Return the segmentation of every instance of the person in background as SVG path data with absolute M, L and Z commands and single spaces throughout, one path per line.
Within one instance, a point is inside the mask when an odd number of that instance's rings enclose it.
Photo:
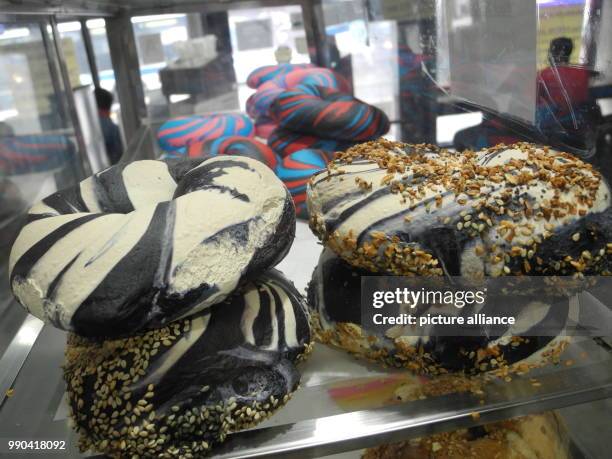
M 113 95 L 108 91 L 102 88 L 96 87 L 94 92 L 98 109 L 101 127 L 108 157 L 111 165 L 116 164 L 120 159 L 123 154 L 123 147 L 119 127 L 114 123 L 110 117 L 110 113 L 113 100 Z
M 520 141 L 528 141 L 547 144 L 559 149 L 581 155 L 586 158 L 592 156 L 595 151 L 598 126 L 601 122 L 601 113 L 590 91 L 589 81 L 594 72 L 584 65 L 571 65 L 570 60 L 574 47 L 573 39 L 567 37 L 558 37 L 551 40 L 548 51 L 548 66 L 539 71 L 536 78 L 537 92 L 535 119 L 534 125 L 514 120 L 498 112 L 484 112 L 483 121 L 479 126 L 471 127 L 458 132 L 453 140 L 456 149 L 489 147 L 501 143 L 512 143 Z M 520 75 L 514 73 L 523 72 L 522 68 L 518 67 L 516 72 L 512 72 L 502 85 L 502 93 L 516 93 L 522 86 L 512 86 L 514 82 L 520 81 Z M 517 99 L 528 99 L 528 95 Z M 517 111 L 509 110 L 512 114 Z
M 549 66 L 538 72 L 537 86 L 536 126 L 547 138 L 550 144 L 557 143 L 566 148 L 575 148 L 584 152 L 588 156 L 592 154 L 595 143 L 596 130 L 601 118 L 600 110 L 590 92 L 589 87 L 589 80 L 594 73 L 584 65 L 570 65 L 570 58 L 574 49 L 573 39 L 566 37 L 557 37 L 551 41 L 548 53 Z
M 557 37 L 551 41 L 548 53 L 549 66 L 540 71 L 538 77 L 540 103 L 551 103 L 568 111 L 574 107 L 587 103 L 589 96 L 589 81 L 590 75 L 588 69 L 577 65 L 570 65 L 570 58 L 573 51 L 573 39 L 566 37 Z

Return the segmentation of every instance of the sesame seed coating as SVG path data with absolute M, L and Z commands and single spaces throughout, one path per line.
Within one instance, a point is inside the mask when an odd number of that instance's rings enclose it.
M 510 334 L 499 337 L 483 328 L 480 335 L 475 333 L 471 336 L 439 336 L 434 333 L 430 336 L 407 336 L 412 328 L 392 327 L 384 329 L 372 327 L 368 322 L 362 322 L 361 306 L 361 277 L 370 273 L 355 268 L 326 249 L 322 253 L 308 288 L 308 301 L 311 312 L 312 328 L 317 341 L 343 349 L 358 357 L 379 363 L 386 367 L 407 369 L 416 374 L 436 376 L 450 374 L 475 375 L 485 373 L 503 378 L 515 373 L 524 373 L 543 365 L 560 363 L 560 356 L 570 342 L 570 337 L 565 336 L 564 329 L 565 323 L 560 316 L 544 314 L 544 318 L 553 317 L 552 323 L 544 322 L 548 328 L 549 336 L 514 336 Z M 528 304 L 531 298 L 509 298 L 516 312 L 520 300 Z M 564 308 L 559 308 L 560 314 L 564 315 Z M 506 301 L 497 296 L 496 301 Z M 426 305 L 422 305 L 424 311 L 428 311 Z M 556 334 L 551 333 L 554 325 Z
M 320 341 L 340 347 L 354 354 L 389 366 L 407 368 L 419 374 L 438 375 L 450 372 L 479 373 L 496 373 L 505 379 L 511 372 L 522 372 L 549 362 L 557 363 L 568 342 L 563 329 L 566 318 L 558 322 L 556 332 L 544 337 L 509 335 L 497 340 L 487 335 L 466 337 L 424 336 L 406 336 L 405 330 L 389 328 L 385 333 L 362 325 L 359 310 L 359 277 L 366 275 L 430 276 L 460 276 L 468 280 L 481 281 L 488 277 L 511 276 L 517 302 L 500 293 L 498 306 L 529 307 L 534 290 L 521 288 L 523 276 L 547 276 L 546 293 L 552 296 L 570 293 L 592 281 L 588 276 L 610 275 L 612 258 L 612 212 L 609 186 L 596 169 L 575 156 L 527 143 L 505 145 L 459 154 L 425 144 L 411 145 L 379 139 L 361 144 L 339 153 L 327 169 L 312 177 L 308 190 L 311 229 L 326 246 L 309 287 L 309 300 L 315 333 Z M 545 307 L 562 315 L 568 301 L 547 298 Z
M 244 288 L 230 299 L 194 316 L 173 322 L 164 327 L 125 338 L 97 341 L 71 334 L 68 341 L 64 371 L 71 416 L 80 435 L 79 446 L 82 451 L 93 450 L 114 457 L 198 457 L 225 440 L 228 434 L 253 426 L 270 416 L 287 402 L 299 385 L 300 375 L 295 365 L 310 353 L 312 345 L 307 309 L 302 299 L 290 282 L 277 272 L 269 272 Z M 275 323 L 276 333 L 271 329 Z
M 609 274 L 612 234 L 610 228 L 610 190 L 600 174 L 592 166 L 569 154 L 526 143 L 502 145 L 476 152 L 454 153 L 429 145 L 409 145 L 382 139 L 358 145 L 336 155 L 336 159 L 310 181 L 308 192 L 311 228 L 324 244 L 352 265 L 369 271 L 400 275 L 459 275 L 475 277 L 509 275 L 568 275 Z

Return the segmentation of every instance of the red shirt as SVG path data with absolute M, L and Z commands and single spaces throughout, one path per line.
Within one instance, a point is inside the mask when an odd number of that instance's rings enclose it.
M 546 68 L 539 72 L 538 79 L 538 99 L 543 98 L 552 102 L 558 106 L 566 106 L 568 101 L 574 106 L 587 102 L 588 96 L 589 77 L 590 73 L 587 69 L 579 67 L 569 66 L 556 66 Z

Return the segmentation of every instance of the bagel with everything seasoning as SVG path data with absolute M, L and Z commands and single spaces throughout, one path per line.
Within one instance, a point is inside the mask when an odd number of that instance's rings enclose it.
M 494 370 L 504 372 L 511 367 L 523 371 L 542 366 L 557 359 L 568 344 L 567 330 L 571 324 L 570 317 L 578 317 L 578 308 L 564 297 L 544 299 L 537 303 L 523 296 L 489 295 L 486 304 L 477 312 L 484 314 L 501 310 L 511 311 L 517 323 L 528 324 L 519 336 L 514 326 L 492 327 L 485 325 L 474 326 L 470 336 L 449 336 L 439 327 L 433 325 L 423 326 L 418 332 L 409 326 L 376 327 L 361 318 L 361 277 L 377 275 L 369 271 L 355 268 L 337 256 L 329 249 L 325 249 L 322 253 L 308 288 L 308 299 L 316 335 L 321 342 L 349 351 L 353 355 L 392 367 L 409 369 L 417 374 L 436 375 L 452 372 L 471 375 Z M 419 316 L 434 315 L 440 310 L 434 305 L 419 305 Z M 546 330 L 546 336 L 534 336 L 533 330 Z M 459 315 L 472 315 L 474 310 L 464 308 Z
M 505 377 L 510 368 L 523 371 L 557 359 L 568 343 L 566 328 L 570 318 L 576 316 L 566 296 L 552 294 L 538 304 L 528 297 L 534 292 L 517 292 L 514 299 L 494 291 L 486 293 L 501 310 L 512 310 L 519 323 L 528 323 L 518 334 L 515 327 L 509 327 L 499 335 L 487 331 L 471 336 L 445 336 L 430 329 L 422 336 L 414 336 L 409 327 L 389 327 L 382 333 L 372 331 L 368 324 L 362 324 L 359 289 L 361 276 L 375 275 L 418 276 L 459 276 L 471 282 L 499 276 L 569 276 L 576 277 L 610 275 L 612 246 L 612 214 L 609 185 L 592 166 L 569 154 L 525 143 L 457 154 L 428 145 L 409 145 L 380 139 L 356 146 L 336 155 L 336 159 L 311 179 L 307 191 L 311 228 L 326 247 L 309 287 L 309 300 L 318 337 L 323 342 L 340 347 L 359 356 L 427 374 L 438 374 L 457 371 L 471 374 L 494 370 Z M 548 336 L 535 336 L 536 325 L 550 325 Z M 535 307 L 544 315 L 535 318 Z
M 457 154 L 425 145 L 408 145 L 382 140 L 360 144 L 338 155 L 326 170 L 314 176 L 307 190 L 312 231 L 331 249 L 353 266 L 375 272 L 402 275 L 498 276 L 512 274 L 571 275 L 577 272 L 588 274 L 609 274 L 608 244 L 610 240 L 610 190 L 608 184 L 592 166 L 569 154 L 525 143 Z
M 86 179 L 76 186 L 53 194 L 31 208 L 28 223 L 24 226 L 12 248 L 9 268 L 12 291 L 20 303 L 33 315 L 60 328 L 85 336 L 110 337 L 129 335 L 144 329 L 155 328 L 200 311 L 224 300 L 245 280 L 254 278 L 279 262 L 287 252 L 295 234 L 295 213 L 291 195 L 270 169 L 258 161 L 245 157 L 222 156 L 204 160 L 137 161 L 127 165 L 117 165 Z
M 277 271 L 271 270 L 244 286 L 228 299 L 190 317 L 125 339 L 117 339 L 98 342 L 70 334 L 64 371 L 71 414 L 80 435 L 80 447 L 84 451 L 93 449 L 113 457 L 198 457 L 231 433 L 257 424 L 284 405 L 298 385 L 300 377 L 295 365 L 311 350 L 308 315 L 305 303 L 292 284 Z

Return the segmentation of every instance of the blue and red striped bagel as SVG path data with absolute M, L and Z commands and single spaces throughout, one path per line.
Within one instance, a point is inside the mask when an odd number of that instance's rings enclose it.
M 64 135 L 25 135 L 23 136 L 11 136 L 0 139 L 0 172 L 4 175 L 16 175 L 48 171 L 62 167 L 75 158 L 75 149 L 73 143 Z
M 279 76 L 284 75 L 296 69 L 312 68 L 316 67 L 312 64 L 280 64 L 276 65 L 268 65 L 260 67 L 252 71 L 248 76 L 246 82 L 247 86 L 256 90 L 262 84 Z
M 270 112 L 271 106 L 279 95 L 286 90 L 302 85 L 309 85 L 325 87 L 348 93 L 351 92 L 351 87 L 347 80 L 337 73 L 329 69 L 320 67 L 296 69 L 284 74 L 280 74 L 274 78 L 269 80 L 258 87 L 256 92 L 248 98 L 246 105 L 246 111 L 251 117 L 256 118 L 263 116 L 270 116 Z
M 76 186 L 57 192 L 30 208 L 28 223 L 23 227 L 12 248 L 9 265 L 11 288 L 18 301 L 33 315 L 58 327 L 84 336 L 111 337 L 130 335 L 144 329 L 157 328 L 174 320 L 188 316 L 224 300 L 244 281 L 258 275 L 277 264 L 286 254 L 294 237 L 295 225 L 294 205 L 286 188 L 270 168 L 248 157 L 221 156 L 202 160 L 183 159 L 162 161 L 147 160 L 117 165 L 87 178 Z
M 321 150 L 329 154 L 332 154 L 337 151 L 345 150 L 354 145 L 352 142 L 339 141 L 327 138 L 322 138 L 310 135 L 305 135 L 285 129 L 277 128 L 272 132 L 268 138 L 268 145 L 278 154 L 283 158 L 293 153 L 304 149 Z
M 259 116 L 255 121 L 255 136 L 264 139 L 268 139 L 274 130 L 278 127 L 276 123 L 271 118 L 264 116 Z
M 325 168 L 331 157 L 322 150 L 304 149 L 293 153 L 283 159 L 276 169 L 276 174 L 283 182 L 287 187 L 293 198 L 296 209 L 296 215 L 300 218 L 308 218 L 308 214 L 306 206 L 306 190 L 308 182 L 312 176 L 319 171 Z
M 249 157 L 258 160 L 274 170 L 278 163 L 279 159 L 272 149 L 265 144 L 252 138 L 237 136 L 230 136 L 216 139 L 196 142 L 189 144 L 187 152 L 189 157 L 212 157 L 220 155 L 228 155 Z
M 262 117 L 269 117 L 269 110 L 271 105 L 274 101 L 285 89 L 278 86 L 271 82 L 265 83 L 254 93 L 246 100 L 246 111 L 249 116 L 254 119 L 258 119 Z
M 350 95 L 319 86 L 310 86 L 304 85 L 284 92 L 276 98 L 271 108 L 272 116 L 278 123 L 280 127 L 304 134 L 310 134 L 318 137 L 355 142 L 369 140 L 377 138 L 388 132 L 390 126 L 388 118 L 383 111 Z
M 158 131 L 157 135 L 159 146 L 165 151 L 170 152 L 184 150 L 188 143 L 200 140 L 214 139 L 220 137 L 235 135 L 250 137 L 254 136 L 254 127 L 253 123 L 246 115 L 240 114 L 217 114 L 219 115 L 197 116 L 183 117 L 170 120 L 161 125 Z

